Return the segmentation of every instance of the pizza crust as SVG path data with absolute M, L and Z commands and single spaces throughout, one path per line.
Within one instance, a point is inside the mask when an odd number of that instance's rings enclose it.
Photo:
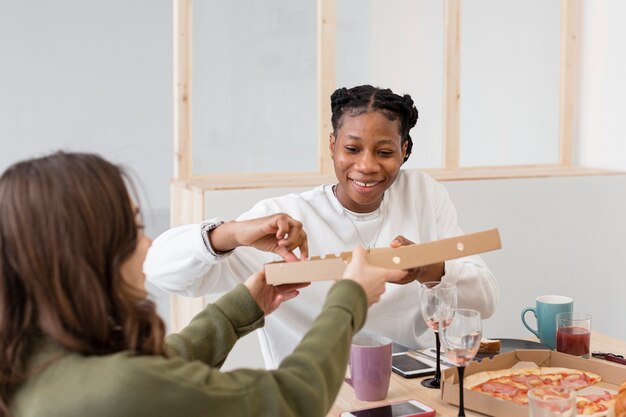
M 541 375 L 546 375 L 558 373 L 575 374 L 585 374 L 590 378 L 596 380 L 598 383 L 601 379 L 600 375 L 594 373 L 589 371 L 584 371 L 570 368 L 558 367 L 540 367 Z

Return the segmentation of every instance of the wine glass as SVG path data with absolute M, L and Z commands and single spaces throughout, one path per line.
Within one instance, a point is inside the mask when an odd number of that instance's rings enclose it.
M 458 370 L 460 395 L 459 412 L 458 417 L 464 417 L 463 388 L 463 380 L 465 367 L 474 357 L 479 349 L 482 332 L 481 314 L 478 311 L 469 309 L 457 309 L 451 322 L 448 326 L 442 329 L 442 343 L 446 352 L 448 360 L 456 365 Z
M 439 388 L 441 376 L 440 357 L 440 345 L 439 330 L 446 327 L 452 320 L 457 304 L 457 290 L 454 284 L 437 281 L 422 282 L 420 297 L 420 304 L 422 315 L 428 327 L 434 331 L 436 340 L 436 372 L 434 377 L 422 380 L 421 384 L 428 388 Z

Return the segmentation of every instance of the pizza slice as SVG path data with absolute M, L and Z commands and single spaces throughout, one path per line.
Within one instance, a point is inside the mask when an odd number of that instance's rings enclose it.
M 552 384 L 577 390 L 593 385 L 601 381 L 601 376 L 592 372 L 567 368 L 553 367 L 542 367 L 540 369 L 541 377 L 549 379 Z
M 534 387 L 543 386 L 559 386 L 568 387 L 577 390 L 590 386 L 600 381 L 601 377 L 595 373 L 566 368 L 552 367 L 531 367 L 533 368 L 508 369 L 493 371 L 484 371 L 469 376 L 463 381 L 466 388 L 489 395 L 493 397 L 500 398 L 524 405 L 528 403 L 528 391 Z
M 507 369 L 492 371 L 485 371 L 473 374 L 465 378 L 464 385 L 466 388 L 498 398 L 513 401 L 519 404 L 528 404 L 527 393 L 531 387 L 542 385 L 544 381 L 541 377 L 541 372 L 539 367 L 532 368 L 512 369 Z
M 606 416 L 613 405 L 617 395 L 606 390 L 602 393 L 598 394 L 578 394 L 576 400 L 577 412 L 577 416 L 586 416 L 597 417 Z

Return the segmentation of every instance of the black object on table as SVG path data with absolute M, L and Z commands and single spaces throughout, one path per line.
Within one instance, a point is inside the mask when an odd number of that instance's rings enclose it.
M 484 358 L 491 358 L 497 354 L 504 353 L 520 349 L 543 349 L 550 350 L 550 347 L 546 345 L 539 342 L 532 341 L 521 339 L 500 338 L 501 346 L 499 352 L 495 353 L 477 353 L 474 359 L 479 361 Z

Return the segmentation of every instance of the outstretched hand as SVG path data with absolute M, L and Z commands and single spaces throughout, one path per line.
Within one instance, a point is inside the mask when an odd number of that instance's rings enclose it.
M 403 279 L 395 282 L 397 284 L 404 285 L 416 281 L 421 282 L 436 281 L 440 281 L 445 272 L 445 262 L 439 263 L 413 268 L 406 270 L 407 274 Z M 403 246 L 414 244 L 415 243 L 400 235 L 399 235 L 389 244 L 393 248 L 397 248 Z
M 260 308 L 266 316 L 274 311 L 284 302 L 294 298 L 299 294 L 298 289 L 308 286 L 311 283 L 286 284 L 274 286 L 267 284 L 264 271 L 259 271 L 248 278 L 243 285 L 245 285 Z
M 211 232 L 210 237 L 211 243 L 214 249 L 221 252 L 233 249 L 239 246 L 250 246 L 263 251 L 276 253 L 286 261 L 308 260 L 308 246 L 307 235 L 303 228 L 302 223 L 283 213 L 276 214 L 254 219 L 238 221 L 232 221 L 222 224 Z M 300 257 L 296 256 L 293 252 L 297 247 L 300 251 Z

